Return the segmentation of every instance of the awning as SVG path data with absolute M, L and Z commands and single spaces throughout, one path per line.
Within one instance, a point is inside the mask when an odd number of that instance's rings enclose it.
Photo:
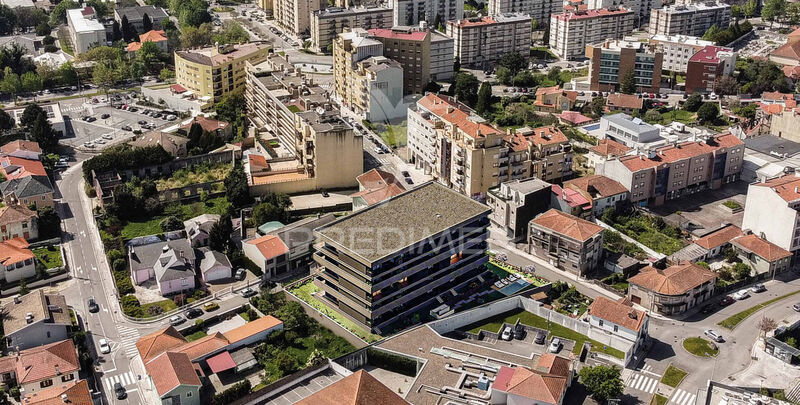
M 179 84 L 173 84 L 171 87 L 172 90 L 177 93 L 182 93 L 187 91 L 188 90 Z
M 228 351 L 225 351 L 208 359 L 207 360 L 207 364 L 214 374 L 234 368 L 236 364 Z

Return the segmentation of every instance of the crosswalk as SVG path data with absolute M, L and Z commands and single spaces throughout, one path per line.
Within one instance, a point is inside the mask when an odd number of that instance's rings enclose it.
M 642 391 L 651 394 L 655 391 L 658 385 L 659 380 L 653 377 L 638 373 L 633 373 L 631 378 L 628 381 L 627 386 L 635 390 Z
M 131 358 L 135 357 L 138 353 L 136 346 L 136 342 L 140 336 L 138 330 L 133 328 L 122 325 L 121 324 L 118 328 L 120 338 L 120 342 L 122 346 L 124 353 L 126 357 Z
M 85 110 L 86 107 L 82 105 L 73 105 L 69 106 L 61 107 L 61 109 L 62 113 L 67 112 L 74 112 L 81 111 Z
M 680 405 L 694 405 L 696 398 L 696 394 L 691 394 L 690 392 L 680 389 L 676 389 L 670 399 L 669 403 Z
M 127 371 L 129 372 L 104 377 L 103 379 L 105 387 L 107 391 L 112 391 L 115 384 L 120 383 L 123 387 L 127 387 L 136 384 L 137 379 L 132 371 Z

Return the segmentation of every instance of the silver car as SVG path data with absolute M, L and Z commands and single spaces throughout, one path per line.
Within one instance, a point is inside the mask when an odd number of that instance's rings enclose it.
M 722 335 L 711 329 L 709 329 L 704 331 L 704 334 L 708 337 L 715 342 L 720 343 L 724 342 L 724 339 Z

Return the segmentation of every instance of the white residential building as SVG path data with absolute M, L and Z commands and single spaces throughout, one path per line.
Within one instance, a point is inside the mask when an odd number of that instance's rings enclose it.
M 792 261 L 795 265 L 797 253 L 800 249 L 800 206 L 800 174 L 792 173 L 770 180 L 751 184 L 748 189 L 742 228 L 750 230 L 755 234 L 792 253 Z
M 67 10 L 67 18 L 68 28 L 75 55 L 85 52 L 92 47 L 102 45 L 106 45 L 106 31 L 104 25 L 98 21 L 94 10 L 90 5 L 82 9 L 73 9 Z
M 312 42 L 312 47 L 318 52 L 332 53 L 332 43 L 336 36 L 347 29 L 362 28 L 367 30 L 379 28 L 391 28 L 393 14 L 392 9 L 385 7 L 356 7 L 350 8 L 330 7 L 323 10 L 316 10 L 311 12 L 310 25 L 310 31 Z
M 447 35 L 454 39 L 454 55 L 459 57 L 460 63 L 465 66 L 480 66 L 486 63 L 499 60 L 504 54 L 516 52 L 524 56 L 529 55 L 531 43 L 531 16 L 519 13 L 513 13 L 479 18 L 451 21 L 447 21 Z
M 731 6 L 723 3 L 694 3 L 690 5 L 672 5 L 652 10 L 649 23 L 649 34 L 654 35 L 688 35 L 700 37 L 713 25 L 722 28 L 727 28 L 731 20 Z
M 686 73 L 689 60 L 692 56 L 706 46 L 714 45 L 714 41 L 708 41 L 697 37 L 681 35 L 665 35 L 659 34 L 650 36 L 650 43 L 656 46 L 662 54 L 662 69 L 677 73 Z
M 393 18 L 393 25 L 406 26 L 418 25 L 421 21 L 425 21 L 436 30 L 439 27 L 433 27 L 438 17 L 442 23 L 453 20 L 459 20 L 463 18 L 464 12 L 464 0 L 392 0 Z
M 662 6 L 662 0 L 587 0 L 588 9 L 612 9 L 620 7 L 633 11 L 637 22 L 640 23 L 649 19 L 651 10 L 661 8 Z
M 635 118 L 623 113 L 609 115 L 603 116 L 600 121 L 601 139 L 610 139 L 621 144 L 634 149 L 638 148 L 643 149 L 662 145 L 664 140 L 660 135 L 660 129 L 645 122 L 639 118 Z
M 554 14 L 550 17 L 550 39 L 549 46 L 559 58 L 570 59 L 584 56 L 586 51 L 586 45 L 599 43 L 609 39 L 620 39 L 634 31 L 634 13 L 624 8 L 614 10 L 602 9 Z
M 541 24 L 546 24 L 550 17 L 554 12 L 560 12 L 563 7 L 563 2 L 556 0 L 489 0 L 488 7 L 488 15 L 493 16 L 501 14 L 514 13 L 519 13 L 526 14 Z
M 642 342 L 643 344 L 648 335 L 649 318 L 645 311 L 635 309 L 631 303 L 624 298 L 621 298 L 617 301 L 613 301 L 601 295 L 596 298 L 591 305 L 588 310 L 587 318 L 591 326 L 599 329 L 608 334 L 625 339 L 633 343 L 634 347 L 632 351 L 634 354 Z

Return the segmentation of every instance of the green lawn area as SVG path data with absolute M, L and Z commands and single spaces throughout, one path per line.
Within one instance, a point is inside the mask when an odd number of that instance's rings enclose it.
M 176 203 L 169 205 L 164 208 L 164 215 L 159 216 L 143 221 L 128 221 L 122 229 L 121 235 L 123 239 L 128 240 L 136 237 L 163 233 L 159 223 L 168 216 L 173 215 L 182 220 L 186 220 L 202 214 L 224 214 L 228 209 L 229 203 L 224 195 L 219 197 L 211 198 L 206 201 L 197 201 L 189 203 Z
M 231 170 L 230 164 L 226 163 L 221 163 L 212 166 L 202 165 L 195 166 L 191 168 L 177 170 L 169 177 L 156 180 L 156 188 L 160 191 L 188 186 L 194 184 L 223 180 Z
M 619 215 L 612 221 L 611 225 L 616 229 L 655 251 L 666 255 L 670 255 L 681 249 L 688 244 L 682 237 L 682 231 L 678 228 L 665 223 L 661 217 L 653 217 L 635 212 L 628 215 Z M 608 219 L 603 216 L 603 220 Z
M 247 312 L 242 312 L 237 314 L 247 322 L 251 321 L 250 320 L 248 315 Z
M 664 396 L 655 393 L 651 401 L 651 405 L 666 405 L 668 400 L 668 398 Z
M 624 358 L 624 352 L 604 345 L 570 329 L 557 324 L 549 323 L 546 319 L 526 311 L 520 309 L 516 309 L 511 311 L 492 317 L 475 324 L 466 326 L 463 329 L 473 333 L 477 333 L 482 329 L 493 332 L 499 332 L 503 323 L 515 324 L 518 318 L 522 324 L 543 329 L 549 330 L 551 336 L 556 336 L 576 341 L 576 343 L 572 353 L 579 354 L 585 341 L 589 342 L 594 352 L 601 352 L 622 359 Z
M 743 207 L 737 202 L 732 200 L 728 200 L 722 203 L 725 207 L 735 210 L 740 209 Z
M 153 317 L 149 315 L 148 309 L 149 307 L 158 306 L 162 308 L 162 312 L 167 312 L 177 308 L 177 306 L 173 300 L 168 299 L 164 300 L 151 303 L 143 304 L 141 306 L 142 311 L 144 315 L 144 319 L 145 318 Z
M 200 339 L 201 338 L 207 336 L 207 333 L 203 331 L 198 331 L 196 332 L 186 336 L 185 337 L 189 342 Z
M 674 388 L 678 386 L 688 373 L 672 365 L 670 365 L 662 377 L 661 382 L 665 384 Z
M 382 126 L 383 130 L 378 133 L 385 142 L 391 147 L 401 147 L 406 145 L 407 141 L 407 123 L 405 121 L 398 125 L 391 125 L 387 124 Z
M 548 59 L 553 60 L 557 59 L 557 58 L 548 47 L 531 47 L 530 50 L 531 50 L 530 57 L 537 59 Z
M 745 319 L 759 310 L 776 302 L 800 293 L 800 290 L 798 290 L 775 298 L 747 309 L 731 316 L 717 323 L 720 326 L 730 329 L 734 328 Z
M 302 112 L 300 111 L 302 110 L 298 107 L 294 105 L 290 105 L 287 107 L 291 112 L 296 113 Z
M 234 11 L 234 8 L 228 6 L 224 6 L 222 7 L 218 7 L 212 8 L 213 11 L 219 13 L 226 13 Z
M 58 268 L 63 266 L 62 256 L 60 250 L 57 246 L 49 246 L 33 249 L 32 251 L 36 258 L 38 260 L 44 264 L 47 269 Z
M 660 123 L 664 125 L 668 125 L 672 122 L 678 122 L 686 124 L 691 124 L 696 121 L 694 113 L 684 110 L 679 109 L 675 109 L 665 113 L 661 114 L 661 119 Z
M 290 290 L 290 292 L 316 309 L 337 322 L 341 326 L 358 336 L 365 341 L 371 343 L 379 340 L 383 337 L 371 333 L 320 301 L 315 298 L 312 294 L 318 292 L 319 288 L 310 280 L 305 283 Z
M 512 267 L 508 265 L 498 262 L 492 260 L 487 264 L 487 268 L 501 279 L 506 277 L 512 274 L 517 274 L 524 277 L 527 281 L 532 283 L 534 286 L 538 287 L 549 283 L 549 281 L 545 279 L 538 277 L 534 277 L 532 278 L 518 271 Z
M 719 350 L 712 347 L 711 342 L 705 339 L 698 337 L 692 337 L 686 338 L 683 342 L 683 346 L 686 350 L 695 355 L 701 357 L 715 357 L 719 352 Z
M 131 222 L 127 222 L 121 231 L 121 235 L 123 239 L 128 240 L 136 237 L 148 235 L 158 234 L 162 233 L 160 222 L 165 217 L 159 216 L 146 221 L 138 222 L 133 221 Z

